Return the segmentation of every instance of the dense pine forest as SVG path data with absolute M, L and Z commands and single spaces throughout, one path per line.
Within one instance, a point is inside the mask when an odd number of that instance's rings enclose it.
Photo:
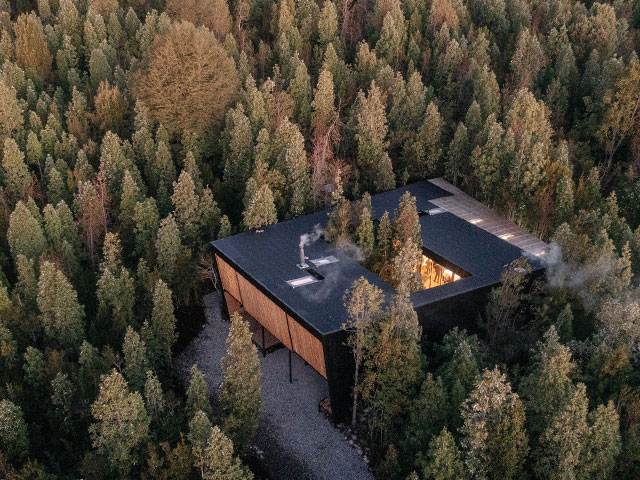
M 359 369 L 353 426 L 372 453 L 372 468 L 380 479 L 630 479 L 640 477 L 640 133 L 640 2 L 631 0 L 229 0 L 0 0 L 0 477 L 10 479 L 235 479 L 254 478 L 247 464 L 261 408 L 259 363 L 246 322 L 233 316 L 220 398 L 210 398 L 203 374 L 194 366 L 186 389 L 175 377 L 172 364 L 181 312 L 192 312 L 218 281 L 208 241 L 326 208 L 332 209 L 328 236 L 360 244 L 373 271 L 381 260 L 394 266 L 398 296 L 387 310 L 376 288 L 359 281 L 345 294 L 351 342 Z M 393 226 L 387 217 L 374 226 L 366 195 L 439 175 L 551 244 L 546 276 L 530 282 L 525 260 L 504 273 L 502 286 L 493 290 L 476 334 L 454 328 L 441 341 L 422 336 L 408 298 L 410 279 L 402 278 L 408 246 L 415 237 L 415 204 L 405 197 Z

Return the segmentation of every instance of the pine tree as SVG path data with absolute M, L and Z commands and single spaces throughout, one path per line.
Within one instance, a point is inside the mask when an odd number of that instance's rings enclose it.
M 523 378 L 520 390 L 527 410 L 529 430 L 532 435 L 537 436 L 547 427 L 552 417 L 565 407 L 576 388 L 571 379 L 572 375 L 576 372 L 576 365 L 573 360 L 569 349 L 561 344 L 556 329 L 552 327 L 544 334 L 544 340 L 538 344 L 535 362 L 532 372 L 527 376 Z
M 253 480 L 253 473 L 244 467 L 239 459 L 233 456 L 233 444 L 231 440 L 223 434 L 217 426 L 212 428 L 206 445 L 201 462 L 197 462 L 196 466 L 200 468 L 203 480 Z
M 358 95 L 358 108 L 356 118 L 357 122 L 355 138 L 358 146 L 357 159 L 362 185 L 367 191 L 381 191 L 391 189 L 395 184 L 395 180 L 390 159 L 386 151 L 388 146 L 387 135 L 387 123 L 384 104 L 382 103 L 381 92 L 373 81 L 367 96 L 361 91 Z
M 434 379 L 433 373 L 427 373 L 412 406 L 408 423 L 407 434 L 407 443 L 412 453 L 421 452 L 426 445 L 438 434 L 441 426 L 447 423 L 447 408 L 449 404 L 449 400 L 446 389 L 440 376 Z
M 43 385 L 45 370 L 45 363 L 44 356 L 40 350 L 31 346 L 28 346 L 23 356 L 24 360 L 23 368 L 25 381 L 32 388 L 34 392 Z
M 212 425 L 206 414 L 202 410 L 198 410 L 194 415 L 189 422 L 189 429 L 188 438 L 192 448 L 192 454 L 197 460 L 197 462 L 202 463 L 203 453 L 211 432 Z
M 536 456 L 537 460 L 534 469 L 537 475 L 550 478 L 573 478 L 578 475 L 583 453 L 589 432 L 587 420 L 588 401 L 584 384 L 578 384 L 565 404 L 551 419 L 548 425 L 539 438 L 539 448 Z
M 165 368 L 171 366 L 171 350 L 177 338 L 176 325 L 173 302 L 171 292 L 167 286 L 162 280 L 158 280 L 153 293 L 153 306 L 150 324 L 143 326 L 143 337 L 147 345 L 149 355 L 152 365 Z
M 137 332 L 129 325 L 127 328 L 122 348 L 124 359 L 124 374 L 130 386 L 133 390 L 141 390 L 145 383 L 147 361 L 146 354 L 146 345 Z
M 447 158 L 445 169 L 447 178 L 455 185 L 458 185 L 459 180 L 466 172 L 467 163 L 471 153 L 471 145 L 469 141 L 468 132 L 466 127 L 463 123 L 459 123 L 448 149 Z
M 317 132 L 326 130 L 336 117 L 334 91 L 333 76 L 329 70 L 324 69 L 320 71 L 317 85 L 311 105 L 313 111 L 311 119 L 312 129 Z
M 506 377 L 497 367 L 493 370 L 485 370 L 478 382 L 475 389 L 463 405 L 462 416 L 464 421 L 461 431 L 466 465 L 472 476 L 479 478 L 498 479 L 518 478 L 529 450 L 527 436 L 524 428 L 525 414 L 524 407 L 517 394 L 512 392 L 510 384 L 506 382 Z
M 243 452 L 251 443 L 256 435 L 263 403 L 261 396 L 261 370 L 256 348 L 252 342 L 252 334 L 247 323 L 236 311 L 231 318 L 231 325 L 227 342 L 227 355 L 222 359 L 223 381 L 220 393 L 220 402 L 225 413 L 223 429 L 233 442 L 237 452 Z
M 525 89 L 521 89 L 517 93 L 509 110 L 506 115 L 505 125 L 508 131 L 512 132 L 516 148 L 514 158 L 510 170 L 510 183 L 513 198 L 520 198 L 523 194 L 535 192 L 542 179 L 542 170 L 549 157 L 552 133 L 552 129 L 549 120 L 550 111 L 543 101 L 538 101 L 532 93 Z
M 376 51 L 380 57 L 385 60 L 387 64 L 395 67 L 404 59 L 404 48 L 406 41 L 406 27 L 404 15 L 398 2 L 384 17 L 380 37 L 375 46 Z
M 376 239 L 377 243 L 377 254 L 383 264 L 385 264 L 391 259 L 392 239 L 393 231 L 388 211 L 385 211 L 378 224 Z
M 92 49 L 89 60 L 89 69 L 91 86 L 93 87 L 94 91 L 97 91 L 99 86 L 102 82 L 111 83 L 113 80 L 113 70 L 109 62 L 109 60 L 105 52 L 107 48 L 106 44 L 103 42 L 99 47 Z
M 218 239 L 227 237 L 231 235 L 231 230 L 232 228 L 229 220 L 227 216 L 223 215 L 221 219 L 220 224 L 219 230 L 217 236 Z
M 375 253 L 375 247 L 374 224 L 371 216 L 370 201 L 370 197 L 368 203 L 363 199 L 364 205 L 359 219 L 359 223 L 355 233 L 357 240 L 357 244 L 362 250 L 365 265 L 370 265 Z M 365 194 L 366 197 L 369 194 Z
M 105 237 L 103 248 L 103 261 L 100 266 L 100 276 L 96 282 L 97 289 L 96 294 L 98 301 L 98 312 L 97 319 L 101 319 L 104 323 L 99 328 L 101 337 L 117 344 L 121 342 L 126 328 L 134 319 L 133 311 L 135 302 L 135 288 L 134 281 L 129 272 L 121 263 L 121 246 L 117 234 L 107 233 Z
M 306 152 L 304 146 L 304 139 L 297 126 L 285 120 L 278 129 L 277 136 L 283 141 L 284 147 L 281 153 L 281 157 L 277 162 L 279 169 L 287 180 L 285 185 L 283 194 L 287 204 L 287 218 L 294 218 L 301 215 L 307 211 L 309 207 L 311 197 L 310 184 L 310 177 L 307 165 L 307 161 Z
M 133 220 L 135 224 L 134 228 L 135 242 L 135 251 L 136 255 L 143 255 L 148 261 L 155 256 L 155 244 L 159 226 L 159 212 L 154 198 L 148 198 L 141 202 L 137 202 L 135 206 Z M 163 234 L 168 236 L 167 231 Z
M 251 230 L 255 229 L 259 229 L 265 226 L 277 223 L 277 214 L 273 197 L 273 193 L 268 184 L 264 184 L 252 195 L 248 205 L 243 213 L 243 221 L 246 228 Z M 251 179 L 247 184 L 247 191 L 249 191 Z
M 79 346 L 84 334 L 84 309 L 78 302 L 76 293 L 72 286 L 63 273 L 56 268 L 51 262 L 45 261 L 40 267 L 40 278 L 38 284 L 38 293 L 37 302 L 41 315 L 41 319 L 46 335 L 62 346 L 71 348 Z
M 584 456 L 584 465 L 583 469 L 593 478 L 603 479 L 614 478 L 614 473 L 616 465 L 616 460 L 621 451 L 621 440 L 619 424 L 619 415 L 612 401 L 609 401 L 607 405 L 600 405 L 588 414 L 589 431 L 586 449 Z
M 160 222 L 160 226 L 157 232 L 156 248 L 159 270 L 162 277 L 171 286 L 176 279 L 176 274 L 175 269 L 178 258 L 181 254 L 183 248 L 181 243 L 181 239 L 177 223 L 173 215 L 171 214 Z
M 198 366 L 194 364 L 191 369 L 190 374 L 190 378 L 188 387 L 186 391 L 187 400 L 186 401 L 185 412 L 188 418 L 192 418 L 199 411 L 203 411 L 208 417 L 212 417 L 212 410 L 208 395 L 208 388 L 202 372 L 196 367 Z
M 100 128 L 103 132 L 112 131 L 118 133 L 122 131 L 124 126 L 125 116 L 127 112 L 127 105 L 124 97 L 117 86 L 112 86 L 105 81 L 101 81 L 98 87 L 94 102 L 96 112 L 95 114 L 94 121 Z
M 304 134 L 308 133 L 311 115 L 311 101 L 312 103 L 311 80 L 307 68 L 303 60 L 298 59 L 294 76 L 289 85 L 288 92 L 295 104 L 294 114 L 294 118 Z
M 500 116 L 501 110 L 500 99 L 500 88 L 496 79 L 495 73 L 486 64 L 477 69 L 473 77 L 473 87 L 474 101 L 478 102 L 479 108 L 481 113 L 481 117 L 484 121 L 491 115 Z
M 138 185 L 127 169 L 124 174 L 122 185 L 122 192 L 120 196 L 119 213 L 119 223 L 122 228 L 122 239 L 125 246 L 129 247 L 124 250 L 129 251 L 134 245 L 135 211 L 136 205 L 142 196 Z
M 426 179 L 440 169 L 440 160 L 442 155 L 441 140 L 441 136 L 443 121 L 436 105 L 432 101 L 427 107 L 424 121 L 419 131 L 415 143 L 409 147 L 409 154 L 408 167 L 411 178 L 420 179 Z
M 24 154 L 13 139 L 8 138 L 4 143 L 2 159 L 2 171 L 4 175 L 4 184 L 10 200 L 14 203 L 20 200 L 26 200 L 31 183 L 31 176 L 24 160 Z
M 225 161 L 223 179 L 225 183 L 229 186 L 230 192 L 235 198 L 240 199 L 247 181 L 251 174 L 252 170 L 253 144 L 253 137 L 249 119 L 245 114 L 243 104 L 238 104 L 235 109 L 230 110 L 227 114 L 227 119 L 225 133 L 226 142 L 224 152 Z
M 14 27 L 15 41 L 15 51 L 16 63 L 24 70 L 28 77 L 33 79 L 39 85 L 43 85 L 49 78 L 51 74 L 52 56 L 50 52 L 45 38 L 42 24 L 39 17 L 34 12 L 21 14 L 17 19 Z
M 146 379 L 144 385 L 144 397 L 147 410 L 149 411 L 153 419 L 157 422 L 160 415 L 164 413 L 166 409 L 166 401 L 162 390 L 162 386 L 157 376 L 151 370 L 147 370 L 146 375 Z
M 0 403 L 0 448 L 7 456 L 10 461 L 18 461 L 24 458 L 28 454 L 29 444 L 27 430 L 27 426 L 24 420 L 22 409 L 11 401 L 7 399 L 3 399 Z
M 102 377 L 98 396 L 91 406 L 91 410 L 95 423 L 89 427 L 93 447 L 99 452 L 106 456 L 112 469 L 125 477 L 138 462 L 138 448 L 148 437 L 150 420 L 145 409 L 143 400 L 139 392 L 130 393 L 126 383 L 121 374 L 114 370 L 110 374 Z
M 29 259 L 21 254 L 16 257 L 16 266 L 18 278 L 15 288 L 19 296 L 21 303 L 27 312 L 31 313 L 35 313 L 37 308 L 37 296 L 38 292 L 37 279 L 34 259 Z
M 442 480 L 454 480 L 466 478 L 466 473 L 460 452 L 451 433 L 444 427 L 438 436 L 433 438 L 429 444 L 429 449 L 427 453 L 428 462 L 424 468 L 423 475 L 425 479 Z
M 23 108 L 18 101 L 16 89 L 12 86 L 8 85 L 4 80 L 0 80 L 0 142 L 4 145 L 5 140 L 10 137 L 13 137 L 16 132 L 22 129 L 24 119 L 23 114 Z
M 187 172 L 183 170 L 180 175 L 177 183 L 173 182 L 173 194 L 171 198 L 174 208 L 175 219 L 178 226 L 187 245 L 195 246 L 199 238 L 201 219 L 199 209 L 200 199 L 195 191 L 195 185 L 192 178 Z

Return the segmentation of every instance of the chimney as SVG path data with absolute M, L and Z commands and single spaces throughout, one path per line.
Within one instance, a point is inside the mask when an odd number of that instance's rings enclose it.
M 306 263 L 306 259 L 304 249 L 304 243 L 300 243 L 299 245 L 300 253 L 300 264 L 298 264 L 298 267 L 302 269 L 309 267 Z

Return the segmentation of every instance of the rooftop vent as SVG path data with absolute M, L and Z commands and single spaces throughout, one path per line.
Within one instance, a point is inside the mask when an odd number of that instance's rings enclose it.
M 307 268 L 306 271 L 308 274 L 302 277 L 294 279 L 288 280 L 287 282 L 292 288 L 296 288 L 311 284 L 320 281 L 324 280 L 323 276 L 315 270 L 311 268 Z
M 317 267 L 326 265 L 338 262 L 339 261 L 335 256 L 331 255 L 329 256 L 323 257 L 316 259 L 310 260 L 312 264 Z
M 446 212 L 446 209 L 442 207 L 436 207 L 438 208 L 434 208 L 426 210 L 419 210 L 418 213 L 419 216 L 427 216 L 435 215 Z
M 305 275 L 305 276 L 287 281 L 288 284 L 293 288 L 301 287 L 302 286 L 317 282 L 318 280 L 312 276 L 310 275 Z

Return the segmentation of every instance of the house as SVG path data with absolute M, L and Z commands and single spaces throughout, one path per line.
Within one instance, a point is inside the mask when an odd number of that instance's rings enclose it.
M 328 222 L 328 211 L 316 213 L 212 242 L 228 314 L 239 311 L 253 323 L 256 343 L 264 349 L 278 342 L 303 359 L 327 380 L 332 411 L 335 420 L 345 418 L 350 409 L 350 394 L 353 381 L 353 359 L 346 344 L 344 293 L 357 278 L 363 277 L 380 288 L 388 299 L 394 293 L 394 288 L 360 264 L 357 260 L 327 242 L 317 233 Z M 412 294 L 411 299 L 425 334 L 430 338 L 438 338 L 455 326 L 474 329 L 478 314 L 486 304 L 489 291 L 500 283 L 501 273 L 514 260 L 526 254 L 535 271 L 541 271 L 548 245 L 511 222 L 501 218 L 492 211 L 441 178 L 413 184 L 372 196 L 373 217 L 378 220 L 387 210 L 392 216 L 401 197 L 407 190 L 416 198 L 423 244 L 422 276 L 424 289 Z

